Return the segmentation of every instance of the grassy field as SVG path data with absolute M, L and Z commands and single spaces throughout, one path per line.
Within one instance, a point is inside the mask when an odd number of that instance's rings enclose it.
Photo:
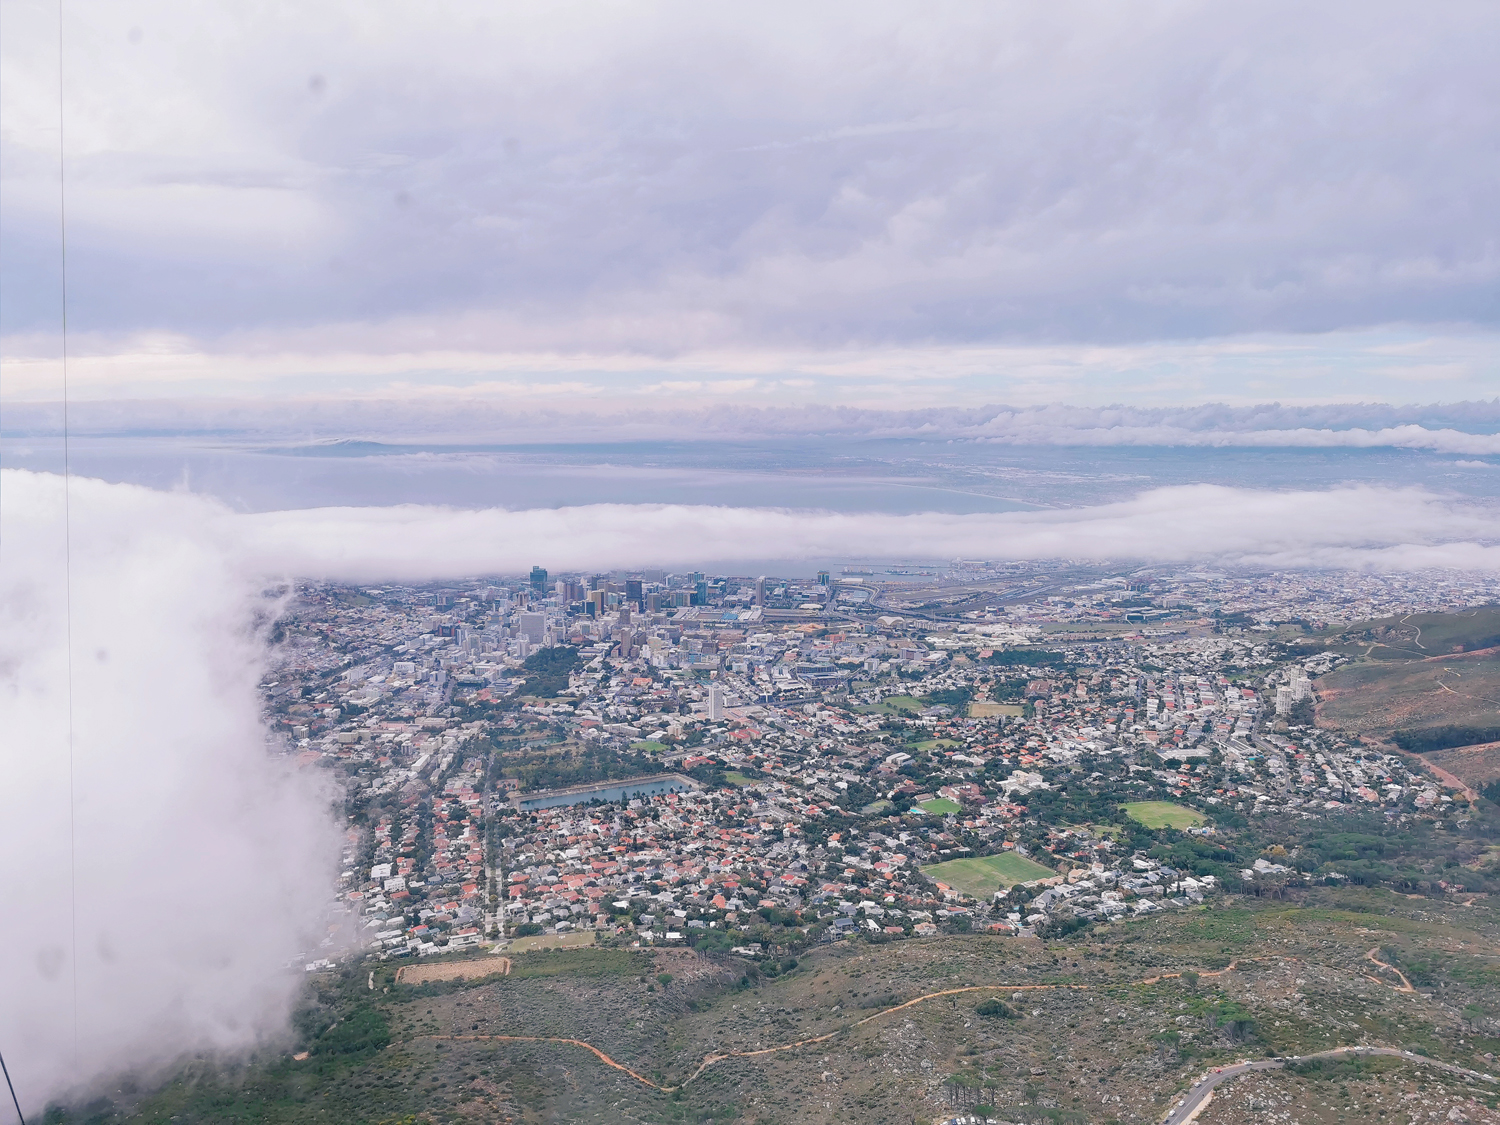
M 642 740 L 632 744 L 631 749 L 638 752 L 653 753 L 659 753 L 665 751 L 667 748 L 666 744 L 660 742 L 649 740 Z
M 1160 801 L 1129 802 L 1122 806 L 1129 817 L 1149 828 L 1156 829 L 1167 827 L 1180 829 L 1203 824 L 1206 818 L 1196 811 L 1170 802 Z
M 1125 831 L 1116 825 L 1095 824 L 1091 822 L 1076 826 L 1087 830 L 1097 836 L 1114 840 L 1123 840 L 1126 836 Z
M 510 958 L 492 955 L 461 960 L 408 965 L 399 968 L 395 977 L 397 983 L 416 984 L 435 981 L 472 980 L 494 975 L 504 975 L 510 972 L 512 965 Z
M 998 889 L 1055 875 L 1054 871 L 1012 852 L 1006 852 L 980 858 L 957 859 L 922 868 L 924 874 L 964 893 L 980 899 L 988 898 Z
M 961 811 L 961 805 L 949 798 L 939 797 L 922 803 L 918 806 L 924 811 L 936 815 L 944 815 Z
M 936 749 L 947 749 L 956 748 L 961 744 L 954 740 L 943 738 L 939 738 L 920 742 L 915 744 L 915 748 L 920 751 L 930 751 Z
M 888 696 L 879 706 L 889 711 L 914 714 L 920 711 L 924 706 L 921 701 L 909 695 Z
M 724 777 L 730 784 L 741 787 L 755 784 L 754 780 L 737 771 L 726 771 Z
M 593 930 L 575 933 L 535 935 L 517 939 L 508 947 L 508 952 L 519 953 L 546 949 L 576 948 L 594 945 L 596 936 Z
M 986 701 L 978 701 L 969 703 L 969 717 L 980 718 L 1006 716 L 1016 717 L 1024 715 L 1024 705 Z

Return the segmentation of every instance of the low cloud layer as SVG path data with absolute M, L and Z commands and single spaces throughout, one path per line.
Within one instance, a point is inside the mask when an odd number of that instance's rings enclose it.
M 726 566 L 748 557 L 796 560 L 845 557 L 1097 558 L 1377 569 L 1500 568 L 1500 524 L 1493 509 L 1416 489 L 1349 488 L 1289 493 L 1199 486 L 1157 489 L 1124 502 L 1051 512 L 902 516 L 678 505 L 607 505 L 516 512 L 415 506 L 236 513 L 211 499 L 83 479 L 72 481 L 69 524 L 61 477 L 6 469 L 0 476 L 0 699 L 6 731 L 0 799 L 0 849 L 13 858 L 0 881 L 11 909 L 0 932 L 0 957 L 11 970 L 0 1018 L 0 1043 L 29 1105 L 129 1067 L 149 1069 L 190 1050 L 244 1048 L 277 1034 L 300 981 L 283 964 L 319 938 L 336 857 L 334 827 L 309 777 L 286 773 L 265 752 L 256 685 L 263 668 L 263 587 L 286 579 L 421 580 L 522 572 L 536 562 L 558 571 L 663 564 Z
M 1034 559 L 1073 558 L 1184 562 L 1199 560 L 1283 567 L 1315 566 L 1408 569 L 1436 566 L 1487 568 L 1500 564 L 1500 525 L 1493 510 L 1417 489 L 1351 488 L 1287 493 L 1196 485 L 1152 490 L 1126 502 L 1048 512 L 892 515 L 678 505 L 597 505 L 556 509 L 463 511 L 421 506 L 319 509 L 234 516 L 238 535 L 259 568 L 284 567 L 289 573 L 368 580 L 522 572 L 536 562 L 557 570 L 669 564 L 713 565 L 754 558 L 795 560 L 845 557 Z
M 38 1116 L 43 1101 L 127 1068 L 147 1071 L 188 1051 L 243 1048 L 280 1032 L 302 974 L 285 970 L 286 960 L 317 945 L 338 856 L 335 832 L 312 777 L 288 774 L 266 754 L 256 686 L 264 661 L 255 615 L 263 603 L 257 574 L 215 524 L 223 510 L 209 500 L 74 479 L 70 542 L 61 478 L 7 471 L 0 476 L 0 713 L 6 734 L 0 749 L 0 852 L 7 857 L 0 880 L 6 920 L 0 927 L 0 962 L 6 966 L 0 1045 L 25 1107 Z

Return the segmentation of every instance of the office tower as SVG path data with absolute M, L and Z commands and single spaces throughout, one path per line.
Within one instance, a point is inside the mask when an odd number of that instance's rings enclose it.
M 548 573 L 546 569 L 539 566 L 533 566 L 530 572 L 530 586 L 533 592 L 540 596 L 545 594 L 548 578 Z
M 708 719 L 715 722 L 723 719 L 723 691 L 719 684 L 715 683 L 710 685 L 708 695 Z

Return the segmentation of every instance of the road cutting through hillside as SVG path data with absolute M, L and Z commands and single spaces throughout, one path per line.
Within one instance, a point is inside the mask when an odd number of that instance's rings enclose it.
M 1482 1080 L 1492 1084 L 1500 1083 L 1496 1076 L 1432 1059 L 1403 1049 L 1359 1045 L 1338 1047 L 1303 1056 L 1293 1056 L 1290 1060 L 1279 1058 L 1241 1063 L 1214 1068 L 1193 1084 L 1181 1102 L 1172 1108 L 1163 1120 L 1162 1125 L 1189 1125 L 1208 1104 L 1217 1086 L 1247 1072 L 1281 1069 L 1289 1062 L 1339 1057 L 1347 1055 L 1360 1056 L 1394 1057 L 1468 1078 Z

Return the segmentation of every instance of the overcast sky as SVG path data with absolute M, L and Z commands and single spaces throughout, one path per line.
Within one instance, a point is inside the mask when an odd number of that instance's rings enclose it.
M 396 395 L 439 389 L 526 398 L 697 396 L 750 401 L 931 402 L 1452 401 L 1500 392 L 1497 211 L 1500 10 L 1489 4 L 659 5 L 105 2 L 66 0 L 62 42 L 71 320 L 79 395 Z M 3 33 L 3 330 L 11 397 L 55 396 L 58 311 L 58 26 L 53 0 L 6 0 Z

